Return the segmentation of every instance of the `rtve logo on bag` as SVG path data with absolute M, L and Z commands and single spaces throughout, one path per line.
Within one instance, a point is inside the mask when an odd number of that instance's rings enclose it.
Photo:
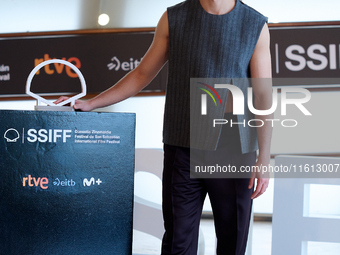
M 39 187 L 44 190 L 48 188 L 48 185 L 49 181 L 47 177 L 33 177 L 30 175 L 27 176 L 29 177 L 23 177 L 22 180 L 22 184 L 24 188 L 26 185 L 30 187 Z
M 43 143 L 55 143 L 59 142 L 66 143 L 69 138 L 71 138 L 72 130 L 62 129 L 34 129 L 32 128 L 27 130 L 27 133 L 23 127 L 22 131 L 21 136 L 20 135 L 18 130 L 13 128 L 10 128 L 5 131 L 4 135 L 4 139 L 5 139 L 7 143 L 14 143 L 20 141 L 22 142 L 20 143 L 25 143 L 26 141 L 32 143 L 38 142 Z M 21 137 L 21 139 L 19 140 L 20 136 Z

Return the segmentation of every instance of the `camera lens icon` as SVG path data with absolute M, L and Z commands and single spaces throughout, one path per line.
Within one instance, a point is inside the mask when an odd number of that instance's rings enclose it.
M 19 133 L 16 129 L 12 128 L 9 129 L 5 132 L 4 137 L 5 138 L 7 142 L 11 142 L 12 143 L 17 142 L 17 141 L 20 137 Z

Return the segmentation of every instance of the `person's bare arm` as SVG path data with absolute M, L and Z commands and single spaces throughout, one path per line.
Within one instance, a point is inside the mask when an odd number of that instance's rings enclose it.
M 152 44 L 137 67 L 126 75 L 113 86 L 92 99 L 86 101 L 78 100 L 75 103 L 74 108 L 84 111 L 90 111 L 94 109 L 111 105 L 124 100 L 134 95 L 150 83 L 157 74 L 168 59 L 168 19 L 166 11 L 162 16 L 157 26 Z M 60 97 L 55 103 L 57 104 L 67 99 L 67 97 Z
M 272 75 L 271 66 L 271 60 L 269 44 L 270 42 L 268 27 L 266 23 L 263 28 L 257 44 L 254 51 L 250 64 L 251 78 L 255 78 L 252 82 L 254 97 L 254 107 L 258 110 L 266 110 L 271 108 L 272 104 L 272 92 L 271 73 Z M 256 167 L 264 166 L 268 166 L 270 162 L 270 147 L 272 132 L 272 125 L 270 121 L 265 121 L 265 119 L 273 119 L 273 114 L 269 115 L 255 115 L 255 119 L 261 119 L 265 124 L 261 127 L 257 127 L 257 131 L 259 147 L 259 152 L 258 159 L 256 163 Z M 256 188 L 251 197 L 253 199 L 263 194 L 267 188 L 269 183 L 269 178 L 259 173 L 252 175 L 249 184 L 249 188 L 253 187 L 256 178 L 257 179 Z M 257 79 L 259 78 L 267 78 L 265 79 Z

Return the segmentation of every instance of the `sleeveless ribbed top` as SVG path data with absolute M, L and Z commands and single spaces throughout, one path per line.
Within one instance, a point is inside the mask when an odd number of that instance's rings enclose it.
M 258 39 L 267 18 L 250 7 L 237 0 L 235 6 L 229 13 L 222 15 L 215 15 L 207 13 L 203 8 L 198 0 L 188 0 L 167 9 L 169 28 L 169 46 L 168 77 L 164 118 L 163 141 L 166 144 L 184 147 L 190 147 L 190 82 L 190 78 L 246 78 L 250 76 L 249 64 Z M 242 152 L 247 153 L 257 149 L 256 129 L 252 128 L 239 126 Z M 197 149 L 215 150 L 217 146 L 221 125 L 215 129 L 213 139 L 209 138 L 209 142 L 202 145 L 191 145 Z M 238 115 L 238 121 L 248 120 L 253 116 L 248 112 L 244 115 Z M 223 118 L 223 112 L 219 112 L 217 117 Z

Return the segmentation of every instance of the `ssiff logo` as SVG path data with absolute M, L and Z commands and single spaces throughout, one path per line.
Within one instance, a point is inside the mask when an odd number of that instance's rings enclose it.
M 277 42 L 275 45 L 275 57 L 276 73 L 279 74 L 280 72 L 280 64 L 279 60 L 286 58 L 287 60 L 281 66 L 292 72 L 297 72 L 305 70 L 307 68 L 313 71 L 322 71 L 327 69 L 330 70 L 336 70 L 340 67 L 338 58 L 337 53 L 337 46 L 340 50 L 340 44 L 338 45 L 333 43 L 329 44 L 312 44 L 307 47 L 297 44 L 289 45 L 280 56 L 279 45 Z
M 60 129 L 32 129 L 28 129 L 26 133 L 25 132 L 25 128 L 23 128 L 22 133 L 22 138 L 21 143 L 25 143 L 25 139 L 26 140 L 31 143 L 37 142 L 44 143 L 55 143 L 59 142 L 66 143 L 68 139 L 72 138 L 72 130 Z M 7 143 L 13 143 L 17 142 L 20 137 L 20 136 L 19 132 L 15 129 L 14 128 L 10 128 L 5 131 L 4 136 L 4 140 L 5 138 Z
M 19 133 L 16 129 L 12 128 L 8 129 L 4 134 L 4 137 L 8 143 L 13 143 L 17 142 L 17 141 L 20 137 Z

